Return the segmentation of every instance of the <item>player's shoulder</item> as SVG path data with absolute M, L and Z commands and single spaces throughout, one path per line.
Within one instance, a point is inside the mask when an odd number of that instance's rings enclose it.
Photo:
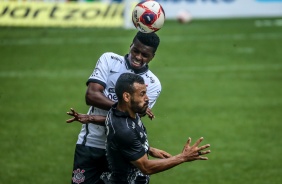
M 122 56 L 118 54 L 111 52 L 106 52 L 102 54 L 101 58 L 102 58 L 108 62 L 113 63 L 120 62 L 120 63 L 124 62 L 124 56 Z
M 146 78 L 150 80 L 150 83 L 157 85 L 161 85 L 161 83 L 158 77 L 150 70 L 148 70 L 145 75 L 145 79 Z

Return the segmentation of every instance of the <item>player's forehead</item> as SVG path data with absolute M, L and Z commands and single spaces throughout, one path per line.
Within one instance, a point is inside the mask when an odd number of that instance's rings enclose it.
M 142 84 L 135 82 L 133 83 L 134 89 L 134 91 L 138 93 L 139 92 L 146 92 L 147 91 L 146 84 Z
M 132 44 L 132 48 L 135 49 L 140 50 L 138 51 L 149 52 L 152 54 L 153 54 L 154 50 L 154 48 L 150 46 L 148 46 L 144 44 L 140 41 L 137 39 L 135 39 Z

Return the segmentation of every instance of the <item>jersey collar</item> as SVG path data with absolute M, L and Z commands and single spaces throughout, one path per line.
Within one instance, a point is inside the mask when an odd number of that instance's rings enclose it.
M 118 110 L 117 107 L 117 103 L 115 103 L 112 107 L 113 112 L 115 115 L 119 117 L 123 117 L 127 118 L 127 117 L 131 119 L 132 119 L 129 114 L 128 112 L 123 112 Z M 136 118 L 137 120 L 139 116 L 137 114 Z
M 130 64 L 128 58 L 128 54 L 127 54 L 124 56 L 126 63 L 127 70 L 128 69 L 134 70 L 132 71 L 136 74 L 141 74 L 145 73 L 149 70 L 149 66 L 147 64 L 143 67 L 139 69 L 133 69 Z

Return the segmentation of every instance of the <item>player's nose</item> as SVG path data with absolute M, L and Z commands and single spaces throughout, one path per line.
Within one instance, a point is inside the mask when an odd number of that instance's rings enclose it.
M 135 54 L 137 55 L 135 56 L 137 60 L 141 60 L 142 56 L 141 57 L 141 53 L 137 53 L 139 54 Z
M 149 101 L 149 99 L 147 95 L 145 95 L 145 102 L 148 103 Z

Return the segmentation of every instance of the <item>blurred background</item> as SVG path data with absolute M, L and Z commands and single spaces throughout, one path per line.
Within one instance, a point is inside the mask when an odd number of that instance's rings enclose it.
M 200 161 L 184 164 L 167 171 L 151 176 L 151 184 L 183 184 L 190 183 L 213 184 L 280 184 L 282 180 L 282 147 L 282 32 L 282 0 L 163 0 L 159 1 L 164 8 L 167 18 L 162 29 L 157 32 L 161 39 L 161 43 L 154 59 L 150 64 L 150 68 L 159 78 L 162 84 L 162 92 L 153 110 L 156 117 L 153 121 L 143 118 L 149 134 L 150 145 L 178 155 L 189 136 L 194 141 L 203 135 L 205 139 L 203 143 L 210 143 L 212 152 L 208 161 Z M 97 59 L 105 52 L 113 52 L 123 55 L 127 54 L 132 40 L 137 31 L 131 23 L 131 10 L 138 1 L 113 1 L 107 0 L 95 1 L 85 0 L 75 1 L 53 0 L 35 1 L 13 0 L 0 0 L 0 157 L 0 184 L 59 184 L 70 183 L 71 179 L 74 150 L 81 124 L 77 123 L 68 124 L 64 121 L 69 118 L 66 113 L 72 107 L 79 112 L 86 113 L 88 109 L 84 97 L 86 89 L 86 82 L 95 67 Z

